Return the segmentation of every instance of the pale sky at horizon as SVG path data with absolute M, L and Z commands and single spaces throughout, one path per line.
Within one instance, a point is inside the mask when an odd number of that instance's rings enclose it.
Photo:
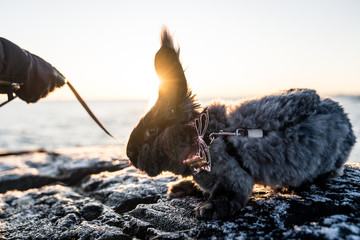
M 135 1 L 83 1 L 14 0 L 10 1 L 0 0 L 1 13 L 0 18 L 1 36 L 48 61 L 64 74 L 85 99 L 146 99 L 156 96 L 158 80 L 153 65 L 154 56 L 159 48 L 159 35 L 163 24 L 168 27 L 181 48 L 181 57 L 190 87 L 201 98 L 211 98 L 253 96 L 271 93 L 284 89 L 299 87 L 313 88 L 323 95 L 344 94 L 360 94 L 360 1 L 335 1 L 331 0 L 317 1 L 287 1 L 283 0 L 269 1 Z M 49 99 L 74 99 L 69 89 L 65 87 L 51 94 Z

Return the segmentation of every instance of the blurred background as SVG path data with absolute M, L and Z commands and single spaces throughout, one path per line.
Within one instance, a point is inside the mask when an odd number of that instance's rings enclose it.
M 157 95 L 158 80 L 153 67 L 154 56 L 160 45 L 159 37 L 162 26 L 167 25 L 181 49 L 181 58 L 189 84 L 203 104 L 214 98 L 224 98 L 233 100 L 267 94 L 290 88 L 315 88 L 321 95 L 333 97 L 342 104 L 352 120 L 356 134 L 360 136 L 360 1 L 341 1 L 326 0 L 312 1 L 261 1 L 115 1 L 71 0 L 55 1 L 36 0 L 30 1 L 20 0 L 0 1 L 1 10 L 0 21 L 1 36 L 48 61 L 67 77 L 111 133 L 121 139 L 121 146 L 125 145 L 132 128 L 155 100 Z M 37 103 L 29 105 L 17 99 L 0 109 L 0 151 L 11 151 L 43 148 L 47 150 L 71 146 L 118 145 L 94 124 L 66 86 Z M 351 155 L 351 160 L 360 161 L 359 143 Z M 0 101 L 5 100 L 6 96 L 0 96 Z

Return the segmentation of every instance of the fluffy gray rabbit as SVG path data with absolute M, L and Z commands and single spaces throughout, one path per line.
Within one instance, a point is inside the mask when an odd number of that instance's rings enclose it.
M 246 203 L 255 183 L 276 187 L 298 187 L 341 174 L 345 162 L 355 141 L 351 123 L 340 104 L 328 98 L 321 99 L 313 89 L 292 89 L 260 98 L 242 101 L 234 105 L 227 105 L 220 102 L 215 102 L 202 108 L 188 87 L 182 66 L 179 60 L 179 50 L 174 47 L 173 41 L 167 29 L 163 29 L 161 37 L 162 45 L 155 57 L 155 68 L 160 79 L 159 95 L 155 104 L 132 131 L 127 147 L 127 154 L 133 165 L 151 176 L 155 176 L 164 171 L 169 171 L 182 176 L 193 176 L 193 181 L 186 180 L 175 185 L 170 190 L 170 195 L 179 196 L 199 190 L 207 194 L 208 200 L 194 210 L 198 218 L 218 219 L 235 215 Z

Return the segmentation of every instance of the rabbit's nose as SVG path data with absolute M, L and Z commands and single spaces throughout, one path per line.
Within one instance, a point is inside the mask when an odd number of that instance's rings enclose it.
M 127 155 L 132 164 L 136 167 L 136 160 L 135 153 L 131 151 L 128 150 L 127 153 Z
M 134 166 L 136 166 L 136 157 L 137 159 L 136 155 L 137 155 L 135 150 L 133 149 L 131 144 L 128 144 L 126 153 L 128 157 Z
M 131 143 L 129 141 L 126 148 L 126 153 L 129 158 L 131 158 L 133 155 L 133 148 Z
M 127 156 L 131 159 L 134 155 L 134 152 L 132 147 L 130 143 L 129 145 L 128 143 L 126 151 Z
M 127 155 L 129 158 L 130 160 L 134 155 L 135 154 L 131 151 L 127 151 Z

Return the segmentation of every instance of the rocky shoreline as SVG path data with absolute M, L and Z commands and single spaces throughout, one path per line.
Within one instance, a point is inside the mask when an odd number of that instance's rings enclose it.
M 249 202 L 236 218 L 225 221 L 211 221 L 199 220 L 194 217 L 193 209 L 205 200 L 197 197 L 176 198 L 170 199 L 166 194 L 168 184 L 180 178 L 167 172 L 155 178 L 150 178 L 131 166 L 120 147 L 90 147 L 58 150 L 52 153 L 42 152 L 32 152 L 13 155 L 3 154 L 0 158 L 0 239 L 173 239 L 345 239 L 360 239 L 360 163 L 348 163 L 345 168 L 345 175 L 320 185 L 311 185 L 308 189 L 298 190 L 274 190 L 257 185 Z

